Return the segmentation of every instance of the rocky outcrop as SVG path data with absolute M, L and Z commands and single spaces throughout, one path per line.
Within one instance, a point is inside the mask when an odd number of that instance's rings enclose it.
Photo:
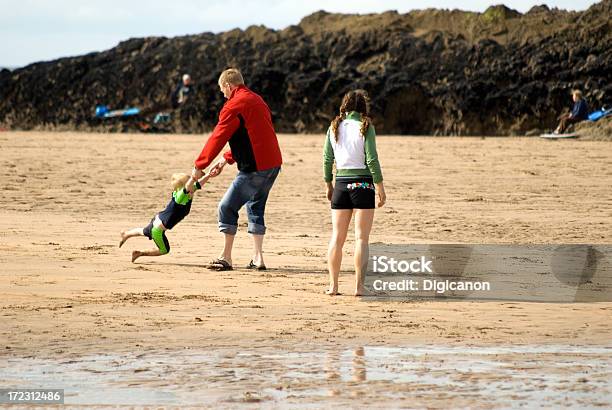
M 612 117 L 607 117 L 595 122 L 590 122 L 586 121 L 576 124 L 574 128 L 575 132 L 577 133 L 581 140 L 606 141 L 612 141 Z
M 375 124 L 379 133 L 454 135 L 478 135 L 521 134 L 529 130 L 552 128 L 559 111 L 571 104 L 570 89 L 580 87 L 593 107 L 610 102 L 612 90 L 612 0 L 605 0 L 582 12 L 570 12 L 538 6 L 523 14 L 502 6 L 494 6 L 481 13 L 441 10 L 424 10 L 401 14 L 393 12 L 365 15 L 347 15 L 318 12 L 303 19 L 299 24 L 277 31 L 258 26 L 217 34 L 207 33 L 183 37 L 130 39 L 107 51 L 35 64 L 12 71 L 0 70 L 0 125 L 12 128 L 58 127 L 80 129 L 96 128 L 100 125 L 92 120 L 95 105 L 102 103 L 115 107 L 136 106 L 151 110 L 163 105 L 183 72 L 189 72 L 195 80 L 198 91 L 193 100 L 174 115 L 173 127 L 176 132 L 203 132 L 213 127 L 223 99 L 216 85 L 219 72 L 230 65 L 241 68 L 250 87 L 262 94 L 272 109 L 277 130 L 287 132 L 320 132 L 326 129 L 337 108 L 343 92 L 356 87 L 368 90 L 372 98 Z

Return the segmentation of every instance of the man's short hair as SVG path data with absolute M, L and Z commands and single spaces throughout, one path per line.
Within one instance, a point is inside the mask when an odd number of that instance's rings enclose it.
M 219 85 L 227 83 L 232 86 L 236 86 L 244 84 L 244 80 L 241 73 L 238 69 L 234 68 L 225 69 L 221 74 L 219 78 Z

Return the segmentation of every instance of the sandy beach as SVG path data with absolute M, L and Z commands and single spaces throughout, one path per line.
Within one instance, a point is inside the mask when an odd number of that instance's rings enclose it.
M 597 377 L 584 376 L 601 395 L 585 399 L 588 406 L 609 405 L 612 337 L 612 303 L 533 303 L 505 301 L 412 300 L 389 302 L 349 296 L 330 297 L 323 294 L 327 283 L 326 252 L 331 226 L 321 169 L 322 135 L 280 135 L 285 164 L 268 202 L 266 220 L 269 229 L 264 248 L 268 272 L 255 272 L 240 268 L 250 261 L 250 244 L 243 212 L 235 247 L 235 272 L 211 272 L 204 267 L 221 249 L 222 239 L 216 228 L 216 206 L 236 171 L 229 167 L 195 197 L 190 216 L 169 233 L 171 254 L 130 263 L 130 250 L 151 246 L 146 238 L 132 239 L 119 250 L 119 230 L 143 225 L 168 202 L 170 175 L 174 172 L 188 172 L 207 135 L 167 135 L 1 132 L 0 169 L 3 175 L 0 220 L 0 353 L 4 360 L 65 360 L 102 355 L 130 355 L 198 349 L 210 352 L 238 352 L 259 347 L 267 352 L 338 348 L 352 351 L 360 346 L 474 348 L 509 347 L 508 359 L 520 361 L 522 356 L 513 346 L 539 346 L 534 354 L 548 354 L 542 346 L 593 347 Z M 393 243 L 612 244 L 612 152 L 608 143 L 593 141 L 548 141 L 535 138 L 446 138 L 379 136 L 378 147 L 389 203 L 377 212 L 371 242 Z M 352 238 L 349 233 L 339 290 L 348 295 L 352 285 Z M 445 396 L 438 395 L 434 401 L 416 401 L 425 407 L 446 406 Z M 458 406 L 485 407 L 482 397 L 456 402 Z M 560 370 L 560 379 L 571 379 L 575 373 L 570 366 Z M 186 376 L 178 371 L 172 383 L 181 384 Z M 492 377 L 498 372 L 494 368 L 482 371 Z M 5 367 L 0 374 L 11 380 Z M 371 389 L 358 397 L 371 397 Z

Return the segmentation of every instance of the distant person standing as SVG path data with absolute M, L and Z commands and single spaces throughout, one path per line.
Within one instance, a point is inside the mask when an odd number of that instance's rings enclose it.
M 218 210 L 219 231 L 224 234 L 224 248 L 219 257 L 211 262 L 210 268 L 217 270 L 232 270 L 232 248 L 238 225 L 238 211 L 246 204 L 248 223 L 248 232 L 253 238 L 253 256 L 246 268 L 250 269 L 265 270 L 262 247 L 266 226 L 264 220 L 265 208 L 269 193 L 280 171 L 282 158 L 269 107 L 261 97 L 246 87 L 242 75 L 239 70 L 232 68 L 222 72 L 218 82 L 219 88 L 227 100 L 220 113 L 218 122 L 197 159 L 191 176 L 196 180 L 202 177 L 204 169 L 213 161 L 228 141 L 230 148 L 210 170 L 210 177 L 220 174 L 226 164 L 237 164 L 239 172 L 220 202 Z
M 579 90 L 572 90 L 572 97 L 574 104 L 572 111 L 568 114 L 564 114 L 559 117 L 560 122 L 557 128 L 555 129 L 554 134 L 561 134 L 565 132 L 570 125 L 586 120 L 588 118 L 589 110 L 588 106 L 585 100 L 584 100 L 582 92 Z
M 184 74 L 181 80 L 174 91 L 171 96 L 171 104 L 173 109 L 176 109 L 183 105 L 194 93 L 194 88 L 192 82 L 191 76 L 188 74 Z

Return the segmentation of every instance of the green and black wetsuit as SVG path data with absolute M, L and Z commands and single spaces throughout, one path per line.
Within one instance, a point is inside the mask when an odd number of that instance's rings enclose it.
M 160 220 L 166 229 L 171 229 L 188 215 L 190 211 L 192 202 L 192 198 L 189 193 L 185 188 L 181 188 L 172 193 L 172 197 L 165 209 L 156 215 Z M 155 217 L 153 217 L 150 222 L 143 230 L 143 234 L 151 240 L 153 240 L 162 254 L 167 254 L 171 249 L 163 228 L 154 226 Z M 201 189 L 200 182 L 195 182 L 195 190 Z

